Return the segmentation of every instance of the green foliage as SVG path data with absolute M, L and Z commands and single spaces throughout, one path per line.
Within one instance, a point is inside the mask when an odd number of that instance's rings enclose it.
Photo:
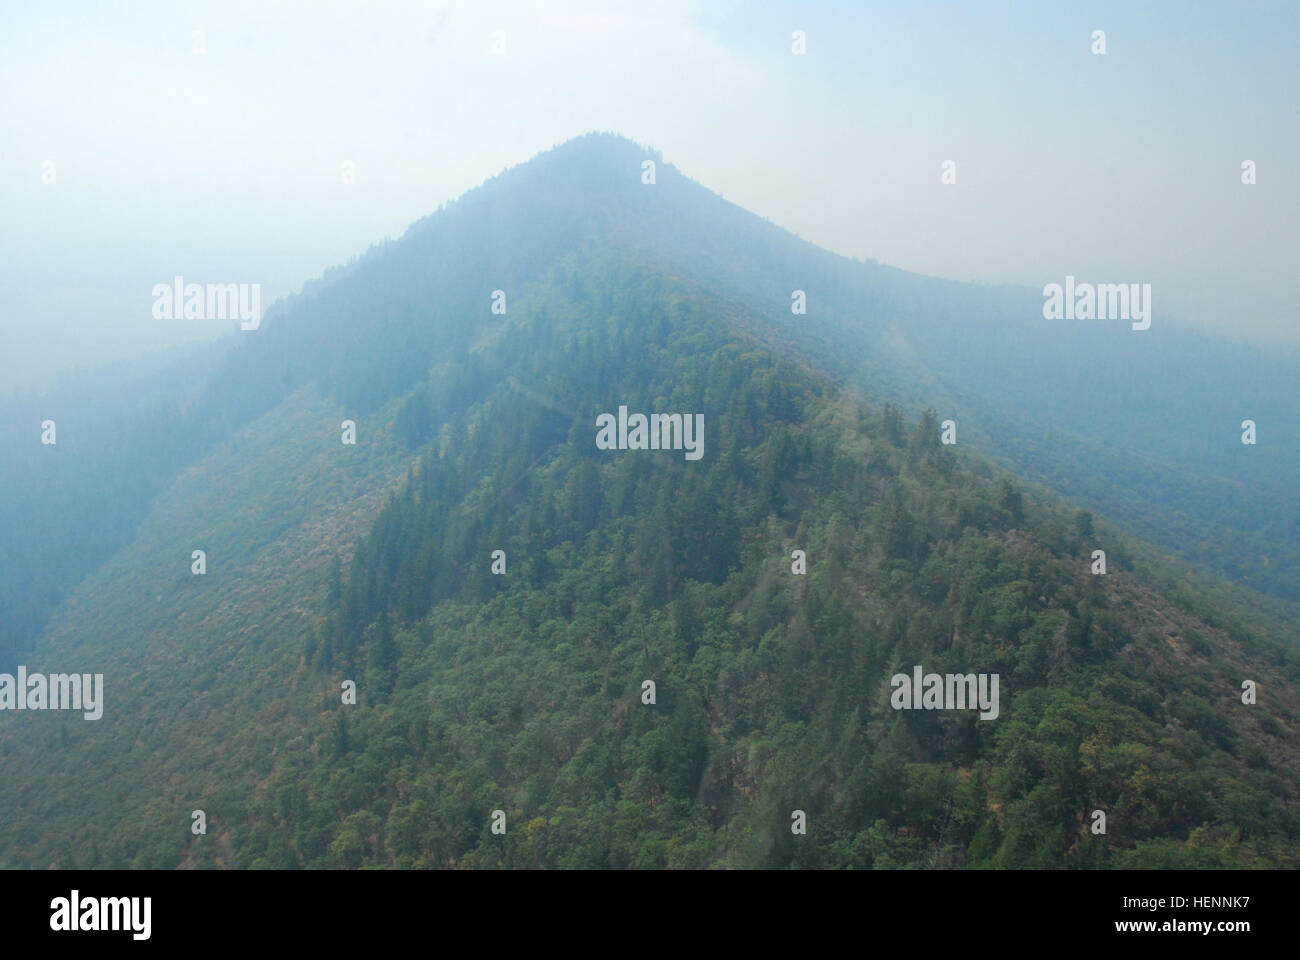
M 185 383 L 168 383 L 82 450 L 61 422 L 59 462 L 6 435 L 23 459 L 0 464 L 6 527 L 18 529 L 0 567 L 3 656 L 17 657 L 39 633 L 56 667 L 105 662 L 113 708 L 96 726 L 51 716 L 0 731 L 0 804 L 13 822 L 0 840 L 0 863 L 32 867 L 624 868 L 833 867 L 870 869 L 1298 866 L 1295 610 L 1197 574 L 1114 532 L 1114 520 L 1283 598 L 1295 596 L 1300 559 L 1284 407 L 1269 392 L 1291 369 L 1225 350 L 1235 384 L 1261 373 L 1237 399 L 1280 437 L 1246 465 L 1202 436 L 1215 401 L 1159 388 L 1159 364 L 1096 339 L 1028 325 L 992 338 L 1014 300 L 820 255 L 662 169 L 653 197 L 635 182 L 639 149 L 596 137 L 589 163 L 558 155 L 512 172 L 291 299 L 254 338 Z M 888 678 L 919 663 L 928 671 L 1000 674 L 1000 718 L 890 710 Z M 705 456 L 594 449 L 595 415 L 628 409 L 705 414 Z M 791 266 L 819 279 L 815 319 L 766 322 L 787 301 Z M 938 406 L 962 419 L 962 454 L 938 444 Z M 1247 709 L 1237 699 L 1244 663 L 1271 695 Z M 965 452 L 995 437 L 1016 478 Z M 210 574 L 191 579 L 185 560 L 196 545 L 209 549 Z M 1065 490 L 1089 512 L 1061 507 L 1031 479 Z M 339 448 L 340 418 L 358 419 L 361 443 Z M 509 290 L 509 316 L 487 313 L 488 290 Z M 187 834 L 193 808 L 210 812 L 209 837 Z M 27 429 L 44 407 L 33 402 L 4 420 Z M 1106 546 L 1109 575 L 1089 575 L 1089 553 Z M 340 680 L 358 682 L 358 704 L 339 703 Z M 1049 390 L 1007 370 L 1047 370 Z M 793 809 L 808 813 L 808 835 L 790 834 Z M 792 550 L 807 551 L 807 576 L 791 574 Z M 1090 834 L 1092 810 L 1107 812 L 1107 835 Z M 506 836 L 489 831 L 494 809 L 507 814 Z M 507 574 L 489 572 L 496 549 L 507 553 Z M 657 703 L 641 703 L 643 680 L 656 681 Z M 888 403 L 869 408 L 850 389 Z
M 592 286 L 563 266 L 517 329 L 475 355 L 473 366 L 515 371 L 479 405 L 461 410 L 416 390 L 454 444 L 434 444 L 357 548 L 328 620 L 321 648 L 343 658 L 393 616 L 405 630 L 392 697 L 357 710 L 360 758 L 320 762 L 305 773 L 309 791 L 333 811 L 330 843 L 298 852 L 301 865 L 636 867 L 1072 868 L 1290 863 L 1300 822 L 1286 799 L 1295 775 L 1257 755 L 1273 785 L 1262 788 L 1233 752 L 1242 735 L 1222 700 L 1179 689 L 1183 666 L 1153 648 L 1143 660 L 1120 655 L 1142 637 L 1143 587 L 1122 571 L 1104 581 L 1088 574 L 1092 517 L 1027 499 L 1018 486 L 942 450 L 933 413 L 909 429 L 894 408 L 874 418 L 831 387 L 709 324 L 709 301 L 681 296 L 622 261 L 608 262 Z M 889 710 L 887 676 L 916 662 L 933 671 L 1000 672 L 1005 696 L 999 721 Z M 625 402 L 632 410 L 703 411 L 708 455 L 695 464 L 674 453 L 601 453 L 593 445 L 595 415 Z M 1200 648 L 1243 642 L 1177 614 Z M 369 810 L 393 838 L 365 841 L 347 824 Z M 504 838 L 487 832 L 488 811 L 501 807 L 512 825 Z M 791 836 L 790 811 L 808 812 L 809 835 Z M 789 553 L 807 550 L 808 576 L 791 575 Z M 487 573 L 493 549 L 510 557 L 505 577 Z M 1108 835 L 1089 833 L 1093 809 L 1108 811 Z M 657 704 L 640 703 L 640 680 L 656 680 Z

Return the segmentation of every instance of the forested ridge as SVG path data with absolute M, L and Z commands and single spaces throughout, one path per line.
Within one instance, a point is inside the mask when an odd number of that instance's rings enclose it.
M 265 818 L 295 832 L 254 853 L 271 865 L 667 867 L 1034 867 L 1295 865 L 1294 654 L 1260 636 L 1212 628 L 1157 596 L 1085 514 L 1026 497 L 1014 481 L 941 445 L 933 412 L 906 424 L 895 408 L 872 409 L 729 331 L 715 319 L 720 305 L 624 264 L 563 270 L 526 322 L 477 356 L 465 376 L 515 357 L 526 394 L 505 383 L 483 404 L 460 406 L 454 378 L 416 391 L 397 423 L 443 425 L 434 444 L 330 586 L 330 614 L 305 659 L 322 676 L 359 678 L 360 707 L 337 706 L 316 760 L 279 772 Z M 887 706 L 888 676 L 915 663 L 933 671 L 1000 672 L 1006 687 L 1001 719 L 895 712 Z M 625 402 L 631 409 L 704 411 L 712 451 L 698 464 L 664 452 L 597 452 L 592 441 L 595 413 Z M 1241 705 L 1237 669 L 1255 669 L 1284 683 L 1271 707 Z M 1100 540 L 1111 549 L 1111 572 L 1093 577 L 1087 558 Z M 491 835 L 486 813 L 499 808 L 513 825 L 504 837 Z M 791 810 L 805 809 L 812 825 L 806 838 L 788 830 Z M 1089 834 L 1093 810 L 1107 810 L 1109 834 Z M 794 549 L 808 552 L 808 576 L 791 574 Z M 656 681 L 658 703 L 641 703 L 642 680 Z M 506 551 L 507 573 L 489 573 L 494 549 Z M 412 445 L 431 433 L 408 425 Z
M 912 417 L 930 407 L 961 421 L 963 442 L 1207 572 L 1260 591 L 1259 603 L 1300 633 L 1300 506 L 1292 491 L 1300 466 L 1300 434 L 1293 398 L 1300 357 L 1180 331 L 1158 312 L 1151 329 L 1139 335 L 1093 323 L 1065 325 L 1043 321 L 1037 291 L 946 282 L 831 254 L 722 199 L 637 144 L 613 135 L 590 133 L 514 167 L 416 223 L 398 241 L 386 241 L 273 306 L 256 334 L 165 372 L 75 379 L 43 394 L 0 400 L 0 437 L 13 455 L 0 463 L 0 514 L 13 544 L 0 560 L 0 666 L 33 648 L 53 611 L 79 582 L 130 541 L 151 503 L 169 480 L 308 383 L 361 416 L 379 409 L 423 381 L 429 369 L 463 356 L 493 323 L 483 304 L 495 288 L 513 295 L 564 257 L 595 244 L 630 250 L 653 269 L 691 281 L 742 309 L 751 334 L 783 356 L 797 356 L 872 401 L 896 403 Z M 46 416 L 62 422 L 57 459 L 28 441 Z M 1236 441 L 1239 422 L 1256 419 L 1263 442 L 1246 450 Z M 655 186 L 640 184 L 641 163 L 649 156 L 660 162 Z M 808 296 L 808 315 L 792 317 L 788 299 L 796 288 Z
M 1295 866 L 1300 832 L 1294 498 L 1286 489 L 1291 425 L 1276 418 L 1289 361 L 1225 349 L 1220 365 L 1233 384 L 1259 373 L 1247 399 L 1272 434 L 1248 462 L 1206 428 L 1211 388 L 1169 392 L 1148 378 L 1167 359 L 1195 385 L 1208 348 L 1175 335 L 1126 352 L 1097 330 L 1054 344 L 1051 332 L 987 334 L 1017 295 L 928 280 L 820 252 L 663 167 L 654 188 L 636 179 L 644 150 L 620 138 L 593 135 L 511 170 L 276 307 L 258 332 L 224 354 L 178 366 L 123 408 L 95 390 L 60 410 L 61 461 L 25 454 L 0 473 L 14 545 L 0 566 L 1 657 L 57 669 L 104 669 L 110 701 L 102 722 L 44 715 L 0 728 L 0 801 L 11 826 L 0 838 L 0 865 L 36 867 L 733 867 L 994 868 Z M 890 676 L 912 670 L 1000 675 L 1001 714 L 891 709 Z M 622 406 L 641 413 L 703 413 L 705 452 L 597 449 L 596 417 Z M 6 429 L 27 439 L 48 398 L 33 398 Z M 790 290 L 808 288 L 810 315 L 790 314 Z M 189 576 L 192 548 L 208 550 L 209 574 Z M 940 444 L 940 420 L 958 419 L 958 445 Z M 208 836 L 187 832 L 194 808 L 209 816 Z M 358 446 L 339 444 L 341 420 L 356 421 Z M 793 810 L 807 813 L 807 835 L 790 833 Z M 1242 681 L 1258 683 L 1259 703 L 1242 703 Z M 1107 573 L 1091 573 L 1093 550 L 1107 551 Z M 495 289 L 509 297 L 504 316 L 488 309 Z M 357 704 L 339 702 L 343 681 L 356 682 Z M 1045 366 L 1073 348 L 1079 367 Z M 1038 364 L 1037 382 L 1008 374 Z

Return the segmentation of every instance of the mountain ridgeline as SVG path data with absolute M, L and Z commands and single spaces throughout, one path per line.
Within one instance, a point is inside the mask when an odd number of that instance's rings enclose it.
M 1270 689 L 1294 686 L 1296 661 L 1263 638 L 1217 629 L 1158 595 L 1125 562 L 1123 543 L 1097 534 L 1088 515 L 1029 498 L 1008 476 L 944 448 L 933 412 L 907 425 L 894 408 L 868 409 L 819 378 L 728 330 L 726 304 L 628 265 L 586 259 L 558 267 L 546 292 L 531 293 L 525 322 L 476 354 L 471 373 L 498 368 L 497 389 L 473 408 L 457 405 L 455 382 L 415 393 L 397 423 L 443 423 L 440 434 L 332 586 L 330 614 L 306 656 L 318 671 L 360 678 L 361 709 L 340 709 L 323 760 L 281 774 L 321 799 L 315 846 L 294 851 L 332 865 L 642 867 L 1224 866 L 1289 863 L 1294 855 L 1296 766 L 1279 758 L 1296 717 L 1242 706 L 1237 671 L 1254 662 Z M 698 464 L 664 451 L 600 452 L 593 443 L 596 413 L 625 403 L 630 409 L 703 411 L 710 453 Z M 917 664 L 936 672 L 1001 674 L 1002 718 L 897 712 L 889 706 L 890 677 Z M 481 809 L 500 809 L 522 836 L 492 836 Z M 1100 538 L 1112 547 L 1109 573 L 1092 575 L 1089 556 Z M 411 759 L 396 777 L 375 778 L 389 749 Z M 788 829 L 795 809 L 817 826 L 802 838 Z M 1096 809 L 1109 812 L 1106 838 L 1089 833 Z M 505 553 L 505 573 L 489 572 L 495 549 Z M 643 681 L 655 682 L 656 704 L 643 703 Z M 807 575 L 794 573 L 795 550 L 807 556 Z
M 101 721 L 46 714 L 0 717 L 0 804 L 11 824 L 0 838 L 0 865 L 36 867 L 813 867 L 910 868 L 1297 867 L 1300 807 L 1297 505 L 1288 490 L 1299 450 L 1285 388 L 1293 361 L 1165 330 L 1044 328 L 1039 300 L 1020 291 L 965 287 L 832 256 L 736 208 L 661 164 L 655 185 L 641 184 L 642 147 L 592 134 L 512 169 L 279 305 L 236 346 L 134 390 L 134 407 L 95 422 L 63 414 L 58 463 L 29 452 L 3 475 L 15 544 L 36 553 L 50 528 L 69 542 L 30 566 L 13 551 L 0 569 L 9 661 L 104 672 L 108 701 Z M 702 457 L 671 449 L 601 449 L 596 420 L 620 410 L 703 417 Z M 896 709 L 893 678 L 916 670 L 998 678 L 998 711 Z M 1274 438 L 1246 452 L 1230 428 L 1250 415 Z M 941 420 L 957 419 L 961 443 L 941 444 Z M 209 573 L 190 575 L 192 548 L 207 550 Z M 341 420 L 356 421 L 358 444 L 339 444 Z M 807 292 L 808 315 L 790 313 L 791 291 Z M 200 808 L 210 826 L 205 836 L 187 829 Z M 29 421 L 47 398 L 23 400 Z
M 378 410 L 422 381 L 431 365 L 459 359 L 484 332 L 483 302 L 493 289 L 513 297 L 562 258 L 596 246 L 628 250 L 650 268 L 689 280 L 739 308 L 751 334 L 784 356 L 798 357 L 874 402 L 892 402 L 913 416 L 930 407 L 960 422 L 962 442 L 1205 571 L 1259 591 L 1254 603 L 1300 635 L 1300 504 L 1292 492 L 1300 467 L 1300 433 L 1293 402 L 1300 357 L 1183 333 L 1166 323 L 1157 301 L 1151 329 L 1138 334 L 1100 322 L 1044 321 L 1037 291 L 959 285 L 830 254 L 718 197 L 661 162 L 653 187 L 640 183 L 641 161 L 658 155 L 617 136 L 591 133 L 511 169 L 411 227 L 400 241 L 387 241 L 269 309 L 265 330 L 165 371 L 80 378 L 47 395 L 5 400 L 0 438 L 14 455 L 0 463 L 0 513 L 12 545 L 0 558 L 0 668 L 33 647 L 54 610 L 76 584 L 130 541 L 150 502 L 173 476 L 307 384 L 361 416 Z M 59 450 L 32 448 L 32 425 L 50 417 L 63 422 Z M 1248 449 L 1238 442 L 1240 420 L 1257 422 L 1262 442 Z M 792 290 L 805 291 L 809 313 L 794 317 L 788 308 Z

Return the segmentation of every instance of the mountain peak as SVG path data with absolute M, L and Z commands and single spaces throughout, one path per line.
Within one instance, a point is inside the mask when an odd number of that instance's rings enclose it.
M 662 166 L 662 153 L 617 133 L 601 131 L 593 131 L 572 138 L 547 149 L 487 180 L 479 189 L 491 191 L 495 186 L 514 187 L 539 177 L 544 178 L 550 185 L 536 185 L 539 190 L 573 187 L 587 192 L 622 189 L 628 191 L 641 187 L 642 162 L 647 158 Z M 472 197 L 478 191 L 470 191 L 465 197 Z

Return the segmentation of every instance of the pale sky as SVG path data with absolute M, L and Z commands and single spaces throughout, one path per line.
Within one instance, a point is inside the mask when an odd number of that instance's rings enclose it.
M 223 0 L 219 2 L 39 3 L 0 13 L 0 394 L 67 370 L 235 329 L 235 323 L 153 319 L 151 288 L 180 274 L 192 282 L 261 283 L 263 307 L 504 169 L 583 132 L 610 129 L 657 148 L 689 177 L 829 250 L 937 276 L 1038 287 L 1071 274 L 1113 282 L 1152 282 L 1158 313 L 1256 341 L 1300 344 L 1298 245 L 1296 4 L 1211 4 L 880 3 L 796 4 L 720 2 L 348 3 Z M 1256 162 L 1258 184 L 1241 184 L 1241 161 Z M 957 163 L 957 184 L 939 182 L 944 160 Z M 1106 30 L 1106 55 L 1091 53 L 1093 30 Z M 806 32 L 806 55 L 790 52 L 795 29 Z M 355 185 L 340 184 L 343 163 L 355 164 Z M 492 52 L 495 31 L 504 32 L 504 53 Z

